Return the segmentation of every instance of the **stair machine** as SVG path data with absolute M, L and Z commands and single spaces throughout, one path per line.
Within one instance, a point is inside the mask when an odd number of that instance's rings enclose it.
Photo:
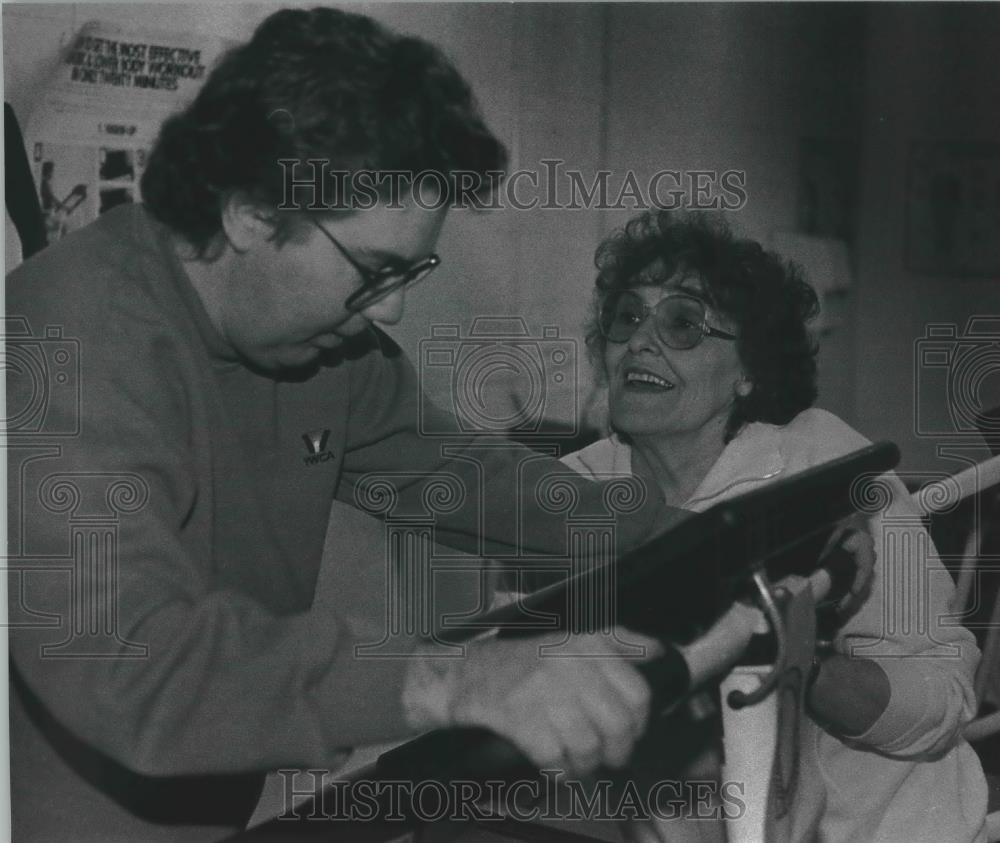
M 650 723 L 632 758 L 652 748 L 667 758 L 656 771 L 660 779 L 679 779 L 705 741 L 724 730 L 724 779 L 747 782 L 740 809 L 724 817 L 729 843 L 782 843 L 789 838 L 789 807 L 797 792 L 797 723 L 804 714 L 804 694 L 817 640 L 833 636 L 833 606 L 849 589 L 855 574 L 852 557 L 836 550 L 818 562 L 837 523 L 877 497 L 878 477 L 897 465 L 900 451 L 891 443 L 880 443 L 691 515 L 668 532 L 612 564 L 593 567 L 437 636 L 456 643 L 484 635 L 513 636 L 538 632 L 538 619 L 551 620 L 550 628 L 610 634 L 606 617 L 596 629 L 572 607 L 581 594 L 592 594 L 614 582 L 614 623 L 668 642 L 687 644 L 708 629 L 736 600 L 753 601 L 766 615 L 771 633 L 755 637 L 741 664 L 715 688 L 693 688 L 671 658 L 639 665 L 655 694 Z M 375 788 L 364 801 L 363 819 L 347 819 L 343 804 L 333 819 L 324 800 L 345 798 L 348 789 L 321 792 L 289 813 L 232 838 L 241 841 L 348 841 L 358 843 L 441 843 L 445 841 L 558 841 L 586 843 L 601 839 L 572 829 L 572 824 L 544 825 L 518 811 L 514 817 L 480 805 L 486 817 L 428 823 L 426 810 L 407 803 L 406 788 Z M 484 728 L 454 728 L 432 731 L 381 754 L 374 765 L 353 774 L 368 785 L 397 782 L 488 783 L 537 781 L 545 777 L 511 744 Z M 603 770 L 600 778 L 615 780 L 615 774 Z

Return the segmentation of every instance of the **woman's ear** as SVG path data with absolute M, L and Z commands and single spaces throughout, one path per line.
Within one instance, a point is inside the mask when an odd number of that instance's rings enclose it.
M 751 393 L 753 389 L 753 383 L 744 374 L 735 385 L 735 391 L 738 397 L 743 398 L 747 398 Z
M 226 238 L 235 251 L 244 252 L 260 241 L 272 238 L 274 231 L 274 220 L 272 215 L 244 191 L 232 191 L 223 200 L 221 212 L 221 223 Z

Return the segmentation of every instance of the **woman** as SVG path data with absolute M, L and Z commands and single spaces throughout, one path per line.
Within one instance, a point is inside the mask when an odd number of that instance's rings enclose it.
M 697 510 L 866 446 L 867 440 L 831 413 L 810 408 L 816 397 L 815 351 L 805 324 L 818 311 L 815 294 L 792 267 L 751 241 L 736 239 L 721 220 L 697 215 L 673 216 L 664 211 L 640 215 L 599 247 L 594 313 L 588 332 L 588 347 L 607 384 L 612 435 L 563 459 L 576 470 L 591 477 L 636 474 L 663 494 L 667 504 Z M 973 636 L 963 628 L 941 624 L 953 586 L 947 577 L 914 578 L 911 592 L 885 586 L 907 580 L 894 575 L 916 560 L 899 556 L 906 542 L 882 542 L 883 531 L 914 511 L 900 480 L 891 474 L 892 504 L 871 523 L 878 556 L 870 594 L 843 624 L 834 643 L 834 652 L 820 662 L 807 697 L 811 716 L 802 729 L 800 786 L 793 823 L 795 838 L 824 841 L 965 842 L 983 839 L 987 788 L 977 756 L 959 735 L 974 714 L 973 675 L 979 656 Z M 894 613 L 915 603 L 926 610 L 927 626 L 893 622 Z M 647 839 L 650 827 L 634 830 L 637 838 Z M 670 838 L 669 822 L 660 831 Z

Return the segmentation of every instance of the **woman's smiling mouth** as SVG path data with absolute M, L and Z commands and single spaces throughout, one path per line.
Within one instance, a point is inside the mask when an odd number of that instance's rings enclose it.
M 634 368 L 630 368 L 625 371 L 624 378 L 624 383 L 627 388 L 640 389 L 671 390 L 675 388 L 674 384 L 661 376 L 647 370 Z

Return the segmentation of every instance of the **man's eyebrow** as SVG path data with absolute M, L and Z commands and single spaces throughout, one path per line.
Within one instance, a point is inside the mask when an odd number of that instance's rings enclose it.
M 393 251 L 370 247 L 356 247 L 356 254 L 360 257 L 370 261 L 374 268 L 377 269 L 387 265 L 398 266 L 408 266 L 415 261 L 406 258 Z

